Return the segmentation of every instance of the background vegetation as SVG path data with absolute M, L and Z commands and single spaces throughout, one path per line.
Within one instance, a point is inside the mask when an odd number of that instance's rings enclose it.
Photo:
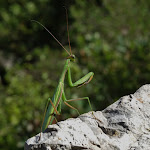
M 114 0 L 88 0 L 84 1 L 78 0 L 71 0 L 67 2 L 60 0 L 35 0 L 37 1 L 23 0 L 19 1 L 15 0 L 1 0 L 0 3 L 0 89 L 0 150 L 16 150 L 23 149 L 24 141 L 30 137 L 40 132 L 41 121 L 45 106 L 48 97 L 52 97 L 64 64 L 67 54 L 60 46 L 42 27 L 35 23 L 30 21 L 30 19 L 35 19 L 43 24 L 57 37 L 66 48 L 68 48 L 65 11 L 64 6 L 68 9 L 70 37 L 72 49 L 77 58 L 76 63 L 72 65 L 72 75 L 74 81 L 90 71 L 95 73 L 94 77 L 91 83 L 79 89 L 70 89 L 66 84 L 65 88 L 67 99 L 85 96 L 89 96 L 93 106 L 93 110 L 101 110 L 112 103 L 120 97 L 134 92 L 142 85 L 150 82 L 150 19 L 150 2 L 145 0 L 122 0 L 118 1 Z M 69 108 L 63 106 L 62 114 L 59 119 L 63 120 L 69 117 L 75 117 L 77 114 Z M 82 114 L 90 110 L 87 102 L 78 102 L 74 102 L 74 106 L 78 108 Z

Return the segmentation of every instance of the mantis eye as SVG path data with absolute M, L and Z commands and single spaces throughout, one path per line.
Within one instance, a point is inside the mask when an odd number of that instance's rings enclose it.
M 75 60 L 75 55 L 71 55 L 70 60 L 74 62 Z
M 72 55 L 72 58 L 75 59 L 75 55 Z

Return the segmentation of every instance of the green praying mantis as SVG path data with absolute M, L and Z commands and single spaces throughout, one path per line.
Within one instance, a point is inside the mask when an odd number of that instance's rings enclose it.
M 64 86 L 64 82 L 66 75 L 67 74 L 69 86 L 72 87 L 80 87 L 84 85 L 89 83 L 92 79 L 94 74 L 93 72 L 90 72 L 77 81 L 73 83 L 72 80 L 71 75 L 70 62 L 74 62 L 75 60 L 75 56 L 76 55 L 72 54 L 70 42 L 69 36 L 68 23 L 68 17 L 66 14 L 67 24 L 68 40 L 69 44 L 70 52 L 64 47 L 50 31 L 43 25 L 39 22 L 35 20 L 30 20 L 37 23 L 43 27 L 60 45 L 68 54 L 69 55 L 66 60 L 65 63 L 63 70 L 61 75 L 57 86 L 54 94 L 52 98 L 53 99 L 49 98 L 48 101 L 47 106 L 45 110 L 44 116 L 41 128 L 41 132 L 42 132 L 47 128 L 49 124 L 53 124 L 52 123 L 55 118 L 55 115 L 60 115 L 61 111 L 61 107 L 62 101 L 69 107 L 73 109 L 79 114 L 79 113 L 78 109 L 69 104 L 69 102 L 80 100 L 87 100 L 92 111 L 92 107 L 90 101 L 88 97 L 84 97 L 75 99 L 69 99 L 68 101 L 65 95 Z

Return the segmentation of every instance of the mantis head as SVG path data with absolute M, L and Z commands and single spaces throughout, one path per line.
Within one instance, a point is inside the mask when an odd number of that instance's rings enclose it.
M 76 55 L 72 54 L 66 58 L 69 59 L 71 60 L 69 61 L 75 62 L 75 56 Z

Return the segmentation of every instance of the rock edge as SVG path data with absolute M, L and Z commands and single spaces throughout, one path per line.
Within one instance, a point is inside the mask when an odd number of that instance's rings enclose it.
M 37 135 L 29 139 L 25 143 L 24 150 L 84 150 L 143 150 L 150 150 L 150 84 L 147 84 L 138 89 L 135 93 L 127 96 L 122 97 L 117 101 L 102 111 L 92 112 L 80 115 L 79 117 L 75 119 L 71 118 L 53 125 L 49 125 L 45 132 L 41 133 L 41 139 L 39 140 L 40 133 Z

